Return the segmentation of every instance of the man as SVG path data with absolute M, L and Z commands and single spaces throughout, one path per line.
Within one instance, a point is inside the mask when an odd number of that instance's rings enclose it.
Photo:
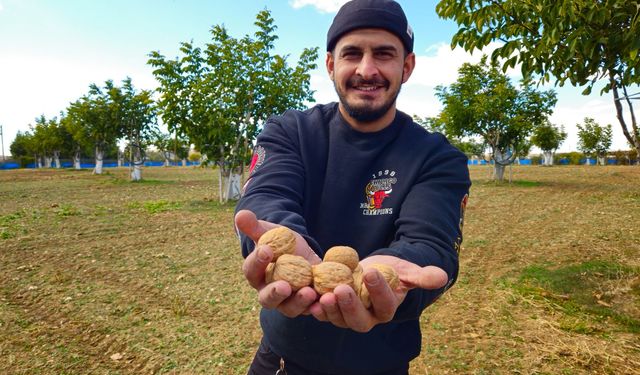
M 248 373 L 260 375 L 286 371 L 288 375 L 338 374 L 342 375 L 407 374 L 410 361 L 420 353 L 421 339 L 419 320 L 421 312 L 455 282 L 458 271 L 458 250 L 462 237 L 462 218 L 470 184 L 466 157 L 448 143 L 442 135 L 428 133 L 395 107 L 401 85 L 409 79 L 414 68 L 413 35 L 401 6 L 391 0 L 352 0 L 340 9 L 328 31 L 326 66 L 340 99 L 339 103 L 320 105 L 306 111 L 289 111 L 268 121 L 258 139 L 244 194 L 237 206 L 235 224 L 241 236 L 244 274 L 251 286 L 258 290 L 258 299 L 263 307 L 260 316 L 264 337 Z M 289 284 L 281 280 L 265 285 L 263 272 L 273 255 L 268 245 L 253 249 L 263 232 L 279 225 L 286 226 L 297 232 L 296 252 L 314 264 L 319 263 L 326 249 L 338 245 L 349 245 L 358 251 L 364 271 L 364 280 L 373 306 L 367 310 L 348 285 L 340 285 L 320 298 L 310 286 L 293 293 Z M 401 286 L 392 291 L 379 272 L 367 265 L 385 263 L 393 266 L 399 275 Z

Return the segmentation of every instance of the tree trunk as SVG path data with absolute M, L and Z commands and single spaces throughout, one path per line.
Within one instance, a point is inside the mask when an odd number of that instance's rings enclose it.
M 225 203 L 231 200 L 239 200 L 241 193 L 241 175 L 238 173 L 234 173 L 232 169 L 227 170 L 223 168 L 219 168 L 220 203 Z
M 494 180 L 501 182 L 502 182 L 504 178 L 505 166 L 498 163 L 495 163 L 494 166 Z
M 142 171 L 141 173 L 143 163 L 142 158 L 141 152 L 139 147 L 133 147 L 133 156 L 131 172 L 131 181 L 142 181 Z
M 81 154 L 79 150 L 76 150 L 74 153 L 73 158 L 74 168 L 77 170 L 81 169 L 81 158 L 80 156 Z
M 171 154 L 169 152 L 163 151 L 163 155 L 165 160 L 164 162 L 164 166 L 167 167 L 171 166 L 170 165 L 170 160 Z
M 59 169 L 61 168 L 60 157 L 60 151 L 54 151 L 53 154 L 54 163 L 56 168 Z
M 502 182 L 504 178 L 505 167 L 512 164 L 516 157 L 515 154 L 510 157 L 505 153 L 501 152 L 500 150 L 494 149 L 493 153 L 494 167 L 493 178 L 497 181 Z
M 606 156 L 597 156 L 597 160 L 599 165 L 603 166 L 606 165 Z
M 182 166 L 185 167 L 187 166 L 187 161 L 184 157 L 182 160 Z
M 48 168 L 52 168 L 52 157 L 50 156 L 44 156 L 45 163 L 45 167 Z
M 102 174 L 103 164 L 104 151 L 102 150 L 100 146 L 96 146 L 95 153 L 96 153 L 95 158 L 95 166 L 93 172 L 95 174 Z
M 622 128 L 623 133 L 629 144 L 635 147 L 638 156 L 636 164 L 640 166 L 640 132 L 636 120 L 632 104 L 627 94 L 626 87 L 622 86 L 623 91 L 625 95 L 625 99 L 629 107 L 632 123 L 632 134 L 630 133 L 623 115 L 623 108 L 621 99 L 619 96 L 617 83 L 615 79 L 615 72 L 609 69 L 610 84 L 614 99 L 614 105 L 616 109 L 616 116 Z
M 117 154 L 118 159 L 117 163 L 118 167 L 122 167 L 124 163 L 124 152 L 119 149 Z
M 43 167 L 42 160 L 39 156 L 37 156 L 35 157 L 36 161 L 36 164 L 38 169 L 42 168 Z
M 544 161 L 543 165 L 546 166 L 552 166 L 554 161 L 554 156 L 552 151 L 543 151 Z

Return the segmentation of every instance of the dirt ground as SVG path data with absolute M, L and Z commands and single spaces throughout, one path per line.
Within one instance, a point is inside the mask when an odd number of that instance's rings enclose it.
M 144 168 L 142 183 L 129 183 L 126 169 L 108 169 L 106 175 L 92 175 L 90 170 L 0 170 L 0 374 L 244 374 L 260 339 L 257 297 L 241 276 L 239 246 L 232 227 L 233 204 L 218 204 L 216 171 L 199 168 Z M 467 209 L 459 282 L 443 297 L 422 314 L 423 346 L 421 355 L 412 362 L 410 374 L 640 374 L 640 167 L 609 166 L 513 167 L 511 184 L 493 184 L 487 166 L 471 167 L 473 184 Z

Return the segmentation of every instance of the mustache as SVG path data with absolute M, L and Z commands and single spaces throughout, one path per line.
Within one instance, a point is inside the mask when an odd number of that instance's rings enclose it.
M 382 78 L 366 79 L 357 76 L 350 78 L 347 82 L 347 87 L 352 87 L 365 85 L 376 86 L 381 86 L 389 89 L 390 83 L 388 80 Z

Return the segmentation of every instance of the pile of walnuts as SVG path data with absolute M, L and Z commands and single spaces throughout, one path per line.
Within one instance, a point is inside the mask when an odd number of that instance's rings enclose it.
M 327 251 L 321 263 L 312 266 L 303 256 L 293 255 L 295 248 L 295 233 L 287 227 L 278 227 L 265 232 L 258 241 L 258 245 L 268 245 L 273 253 L 272 262 L 266 267 L 265 278 L 266 283 L 281 280 L 288 282 L 291 286 L 292 290 L 296 291 L 306 286 L 312 286 L 317 293 L 321 295 L 332 291 L 339 283 L 351 286 L 367 309 L 371 306 L 369 294 L 363 280 L 363 270 L 359 262 L 359 256 L 353 248 L 346 246 L 334 246 Z M 392 289 L 396 289 L 399 283 L 398 275 L 392 267 L 384 264 L 374 264 L 370 266 L 379 271 Z

